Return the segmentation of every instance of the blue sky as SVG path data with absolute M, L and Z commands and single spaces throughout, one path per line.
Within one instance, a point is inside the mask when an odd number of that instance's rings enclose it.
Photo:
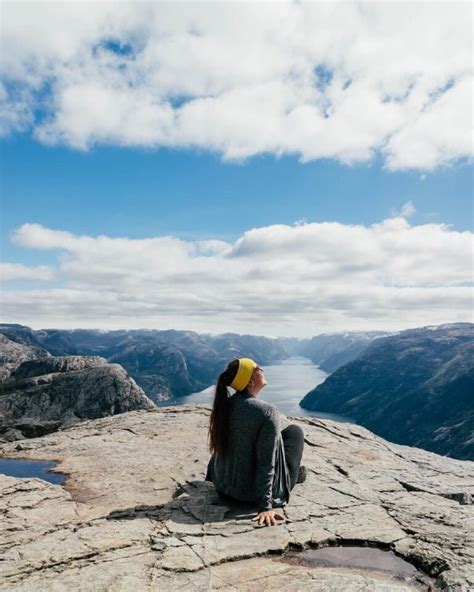
M 2 320 L 39 327 L 176 328 L 215 332 L 233 331 L 273 335 L 311 335 L 326 331 L 378 329 L 395 330 L 422 325 L 472 320 L 472 47 L 469 5 L 465 3 L 241 3 L 228 10 L 227 3 L 36 3 L 26 11 L 21 3 L 5 5 L 2 38 L 5 54 L 0 71 L 1 238 Z
M 395 172 L 384 170 L 383 163 L 377 161 L 370 165 L 345 165 L 328 160 L 301 164 L 296 157 L 257 156 L 242 164 L 223 162 L 219 156 L 200 152 L 163 149 L 157 151 L 104 147 L 97 147 L 88 152 L 44 146 L 26 136 L 2 140 L 3 216 L 2 248 L 4 256 L 17 263 L 31 263 L 41 255 L 11 244 L 9 234 L 24 223 L 33 222 L 50 228 L 91 235 L 105 234 L 112 237 L 142 238 L 170 234 L 186 239 L 216 239 L 233 240 L 251 228 L 276 224 L 291 224 L 302 219 L 311 222 L 338 221 L 342 223 L 370 225 L 390 216 L 393 209 L 400 209 L 403 203 L 411 201 L 417 209 L 411 220 L 415 223 L 443 222 L 460 231 L 472 228 L 472 167 L 467 163 L 441 168 L 432 172 L 407 171 Z

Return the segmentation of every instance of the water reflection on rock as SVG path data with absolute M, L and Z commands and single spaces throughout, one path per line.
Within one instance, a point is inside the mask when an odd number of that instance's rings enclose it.
M 2 458 L 4 459 L 0 459 L 0 473 L 9 476 L 20 478 L 39 478 L 54 484 L 63 484 L 65 477 L 62 473 L 52 472 L 52 469 L 58 464 L 53 461 L 48 461 Z
M 299 552 L 293 552 L 284 557 L 283 561 L 293 564 L 315 568 L 330 567 L 341 567 L 366 571 L 377 571 L 386 572 L 413 585 L 417 585 L 426 590 L 430 589 L 430 578 L 423 573 L 418 571 L 414 566 L 395 554 L 391 551 L 365 546 L 336 546 L 313 549 L 309 549 Z

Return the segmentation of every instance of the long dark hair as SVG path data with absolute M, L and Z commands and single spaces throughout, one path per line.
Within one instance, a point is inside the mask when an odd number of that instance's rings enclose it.
M 228 429 L 230 406 L 230 395 L 227 387 L 231 384 L 237 373 L 239 365 L 238 358 L 229 363 L 226 369 L 219 376 L 217 381 L 215 395 L 210 420 L 209 432 L 208 436 L 210 453 L 214 453 L 218 456 L 222 457 L 226 454 Z

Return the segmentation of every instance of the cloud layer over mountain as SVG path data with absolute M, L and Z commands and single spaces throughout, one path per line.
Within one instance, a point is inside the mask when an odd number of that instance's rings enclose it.
M 367 162 L 380 153 L 388 168 L 429 170 L 455 160 L 472 156 L 471 126 L 472 79 L 472 20 L 470 3 L 324 2 L 195 3 L 13 2 L 3 4 L 0 98 L 0 135 L 28 130 L 42 143 L 67 145 L 84 151 L 96 144 L 149 147 L 197 148 L 215 152 L 227 159 L 245 159 L 259 154 L 296 155 L 303 161 L 330 157 L 346 163 Z
M 23 267 L 11 279 L 27 279 L 29 268 L 31 283 L 25 287 L 14 283 L 2 294 L 5 319 L 38 327 L 159 328 L 180 328 L 218 332 L 233 331 L 275 335 L 311 335 L 325 330 L 370 329 L 394 329 L 456 321 L 472 321 L 472 233 L 454 231 L 445 225 L 427 224 L 412 227 L 404 217 L 392 217 L 372 226 L 346 225 L 335 222 L 270 226 L 251 229 L 233 243 L 221 241 L 186 241 L 170 236 L 141 239 L 82 236 L 33 224 L 24 224 L 16 230 L 12 238 L 17 245 L 34 250 L 51 250 L 58 253 L 58 267 Z M 54 284 L 44 282 L 54 277 Z

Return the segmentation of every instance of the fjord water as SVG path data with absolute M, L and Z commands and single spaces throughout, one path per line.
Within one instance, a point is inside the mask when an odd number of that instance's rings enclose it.
M 308 410 L 299 407 L 299 401 L 311 390 L 324 381 L 328 374 L 312 363 L 310 359 L 298 356 L 288 358 L 277 364 L 264 366 L 265 376 L 268 384 L 258 397 L 276 406 L 284 415 L 295 416 L 309 416 L 335 420 L 336 421 L 354 423 L 350 418 L 339 415 Z M 159 405 L 164 406 L 188 404 L 212 404 L 214 393 L 214 387 L 210 386 L 202 391 L 186 396 L 165 401 Z

